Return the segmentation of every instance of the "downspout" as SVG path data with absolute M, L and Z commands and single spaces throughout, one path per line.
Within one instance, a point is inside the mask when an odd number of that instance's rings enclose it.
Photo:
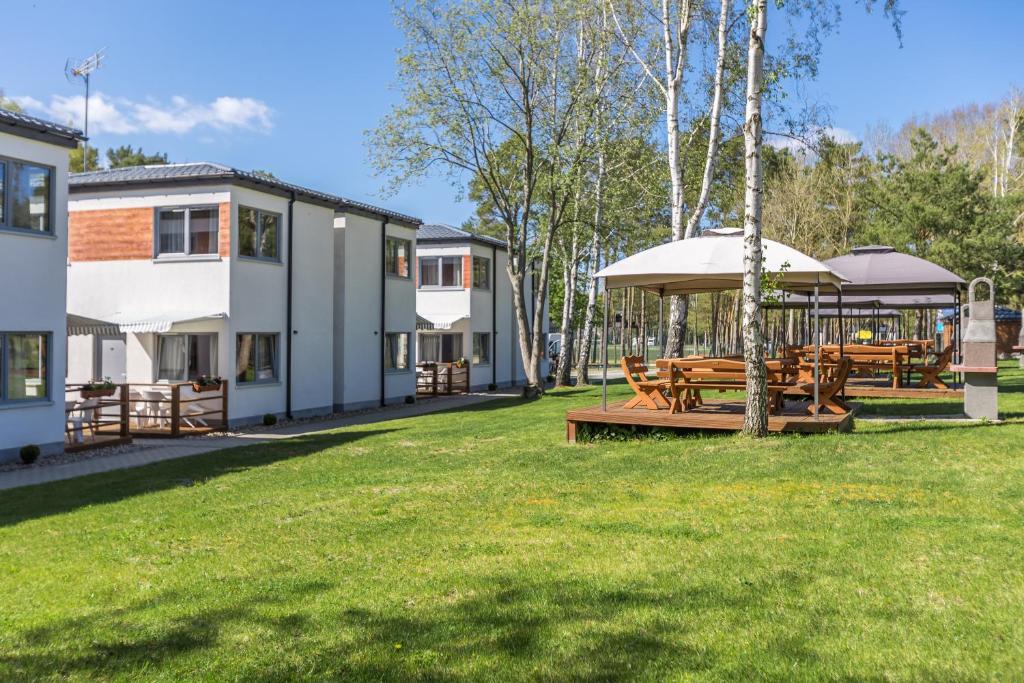
M 292 341 L 295 334 L 293 327 L 293 274 L 294 270 L 293 247 L 293 234 L 294 204 L 296 200 L 296 192 L 291 190 L 288 206 L 288 227 L 287 250 L 288 255 L 287 268 L 286 305 L 286 327 L 287 333 L 286 356 L 286 378 L 285 385 L 286 395 L 285 414 L 288 419 L 292 419 L 292 391 L 293 387 L 292 376 Z
M 496 317 L 497 309 L 497 263 L 496 259 L 497 249 L 496 245 L 492 245 L 491 273 L 492 307 L 492 350 L 491 354 L 492 364 L 492 385 L 497 386 L 496 377 L 497 355 L 497 321 Z
M 380 314 L 380 370 L 379 374 L 380 382 L 380 406 L 384 407 L 386 403 L 385 372 L 386 337 L 385 329 L 386 307 L 386 256 L 387 218 L 381 215 L 381 238 L 380 289 L 381 295 L 379 316 Z

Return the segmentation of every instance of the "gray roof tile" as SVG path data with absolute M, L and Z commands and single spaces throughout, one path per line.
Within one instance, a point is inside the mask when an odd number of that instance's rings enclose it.
M 79 130 L 17 112 L 0 109 L 0 131 L 20 135 L 27 133 L 52 137 L 55 142 L 59 142 L 65 146 L 75 147 L 80 140 L 84 140 L 83 133 Z
M 421 223 L 420 219 L 379 207 L 285 182 L 262 174 L 236 169 L 226 165 L 208 162 L 188 163 L 127 167 L 70 174 L 70 186 L 73 191 L 99 190 L 105 187 L 140 184 L 156 185 L 197 180 L 210 180 L 241 181 L 254 185 L 263 185 L 286 191 L 333 206 L 337 209 L 358 209 L 417 225 Z
M 473 233 L 443 224 L 425 224 L 420 227 L 417 236 L 417 242 L 457 242 L 468 241 L 481 243 L 505 249 L 506 245 L 505 241 L 490 236 Z

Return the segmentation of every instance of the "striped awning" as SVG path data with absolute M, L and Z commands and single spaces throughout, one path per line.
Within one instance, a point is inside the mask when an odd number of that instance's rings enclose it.
M 116 322 L 121 332 L 140 333 L 168 333 L 174 325 L 178 323 L 193 322 L 205 320 L 212 320 L 225 318 L 226 314 L 222 312 L 211 312 L 188 311 L 154 314 L 116 314 L 112 317 Z
M 424 315 L 417 314 L 417 330 L 431 330 L 435 329 L 446 330 L 462 320 L 470 318 L 465 314 L 439 314 L 432 313 Z
M 66 316 L 67 333 L 69 336 L 84 335 L 94 335 L 115 336 L 121 333 L 118 324 L 69 313 Z

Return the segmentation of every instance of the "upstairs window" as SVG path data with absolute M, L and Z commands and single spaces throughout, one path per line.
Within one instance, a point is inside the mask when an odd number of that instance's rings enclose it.
M 472 269 L 473 287 L 480 289 L 490 289 L 490 259 L 478 256 L 473 256 Z
M 420 287 L 462 287 L 462 256 L 443 256 L 441 257 L 420 257 Z
M 49 234 L 53 233 L 52 196 L 53 188 L 52 181 L 53 169 L 27 162 L 0 158 L 0 227 Z
M 387 274 L 399 277 L 406 278 L 410 277 L 410 269 L 409 262 L 411 251 L 411 241 L 392 237 L 387 237 L 385 245 L 385 269 Z
M 281 215 L 252 208 L 240 206 L 238 212 L 239 256 L 276 261 L 279 260 L 279 239 Z
M 216 255 L 218 251 L 219 221 L 219 209 L 215 207 L 192 207 L 157 209 L 156 256 Z

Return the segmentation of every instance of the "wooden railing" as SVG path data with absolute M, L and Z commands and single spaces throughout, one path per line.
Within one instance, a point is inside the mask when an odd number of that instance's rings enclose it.
M 127 385 L 129 430 L 132 434 L 139 435 L 179 437 L 184 435 L 204 433 L 223 429 L 227 427 L 228 404 L 227 380 L 219 385 L 196 392 L 191 382 L 179 383 L 133 384 Z
M 470 374 L 468 362 L 461 368 L 452 363 L 422 363 L 418 364 L 416 369 L 417 377 L 416 395 L 426 396 L 450 395 L 454 393 L 468 393 L 470 388 Z
M 65 389 L 65 449 L 69 451 L 82 450 L 112 445 L 119 443 L 130 443 L 129 420 L 128 385 L 117 385 L 112 389 L 86 391 L 83 384 L 66 384 Z

